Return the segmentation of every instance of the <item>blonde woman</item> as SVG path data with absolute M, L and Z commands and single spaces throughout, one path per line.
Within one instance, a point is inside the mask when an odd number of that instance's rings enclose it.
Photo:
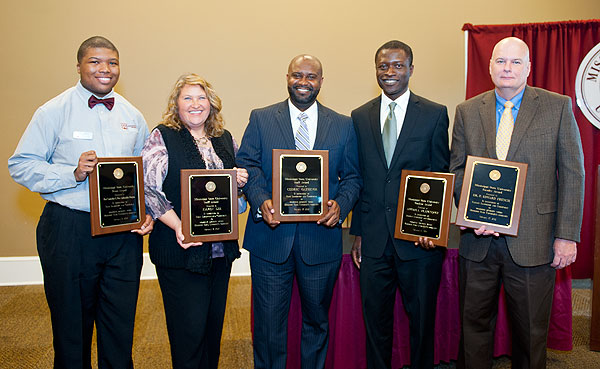
M 181 210 L 180 169 L 222 169 L 235 168 L 235 157 L 238 147 L 230 133 L 223 128 L 224 124 L 221 114 L 221 101 L 209 83 L 195 74 L 185 74 L 177 80 L 169 98 L 167 109 L 160 124 L 153 130 L 142 151 L 144 166 L 145 194 L 147 211 L 157 220 L 149 241 L 150 260 L 155 264 L 162 294 L 171 349 L 173 368 L 218 368 L 221 335 L 225 310 L 228 285 L 232 262 L 240 256 L 237 240 L 211 243 L 184 243 L 180 218 Z M 238 187 L 243 187 L 249 178 L 246 169 L 237 169 Z M 240 197 L 240 213 L 246 209 L 246 202 Z

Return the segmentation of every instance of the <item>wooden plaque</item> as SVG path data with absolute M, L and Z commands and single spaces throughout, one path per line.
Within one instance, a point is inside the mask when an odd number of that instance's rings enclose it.
M 90 215 L 92 236 L 139 229 L 145 221 L 145 211 L 142 157 L 111 157 L 109 158 L 98 158 L 98 163 L 89 176 Z
M 273 206 L 275 211 L 273 219 L 283 222 L 293 222 L 316 221 L 322 218 L 327 211 L 328 193 L 328 176 L 329 172 L 328 159 L 328 150 L 290 150 L 274 149 L 272 153 L 272 161 L 273 169 L 272 178 Z
M 483 225 L 501 234 L 517 237 L 527 172 L 527 164 L 480 157 L 468 156 L 465 168 L 461 192 L 456 219 L 456 225 L 477 229 Z
M 418 241 L 420 237 L 426 237 L 438 246 L 447 247 L 452 201 L 452 195 L 454 184 L 454 174 L 433 172 L 403 170 L 401 179 L 395 228 L 395 238 L 411 241 Z
M 212 242 L 226 240 L 238 240 L 238 212 L 236 170 L 232 169 L 215 170 L 199 169 L 190 170 L 181 170 L 181 212 L 182 230 L 185 243 L 196 242 Z

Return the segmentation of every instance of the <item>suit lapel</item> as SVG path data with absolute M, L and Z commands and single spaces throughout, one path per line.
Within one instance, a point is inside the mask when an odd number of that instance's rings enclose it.
M 480 119 L 484 133 L 489 158 L 497 159 L 496 150 L 496 102 L 494 90 L 490 92 L 482 98 L 482 103 L 479 108 Z
M 539 107 L 539 102 L 537 93 L 532 89 L 526 86 L 525 90 L 514 127 L 509 148 L 507 155 L 507 160 L 511 159 L 517 151 L 521 141 L 532 122 L 535 115 Z
M 279 104 L 278 110 L 276 115 L 277 125 L 280 129 L 283 138 L 288 149 L 295 149 L 295 145 L 294 134 L 292 131 L 292 125 L 291 125 L 289 108 L 287 99 L 285 101 Z
M 327 109 L 323 107 L 320 103 L 317 102 L 318 106 L 317 128 L 315 141 L 313 147 L 316 150 L 324 147 L 330 126 L 330 118 Z
M 390 166 L 390 170 L 398 160 L 398 158 L 406 145 L 414 130 L 419 120 L 420 110 L 420 104 L 418 96 L 411 92 L 409 98 L 407 109 L 402 127 L 395 148 Z
M 379 98 L 374 100 L 368 111 L 369 124 L 373 135 L 373 139 L 376 145 L 377 150 L 383 164 L 387 169 L 387 163 L 383 146 L 382 136 L 381 131 L 380 112 L 381 100 L 381 95 Z

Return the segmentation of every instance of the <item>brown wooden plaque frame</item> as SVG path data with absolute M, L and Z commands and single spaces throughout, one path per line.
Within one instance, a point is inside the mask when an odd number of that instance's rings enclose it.
M 94 169 L 89 175 L 90 218 L 91 222 L 91 232 L 92 236 L 122 232 L 140 228 L 145 221 L 146 215 L 145 213 L 143 171 L 142 157 L 105 157 L 103 158 L 98 158 L 98 162 Z M 101 212 L 100 185 L 98 165 L 107 164 L 134 164 L 136 169 L 137 185 L 135 189 L 138 199 L 139 221 L 118 225 L 105 226 L 101 224 Z M 118 174 L 114 174 L 116 179 Z
M 437 237 L 427 237 L 432 241 L 434 245 L 438 246 L 447 247 L 452 203 L 452 196 L 454 185 L 454 174 L 446 173 L 419 171 L 402 170 L 401 183 L 399 191 L 398 206 L 397 211 L 394 238 L 412 241 L 418 241 L 420 237 L 424 237 L 424 235 L 419 235 L 403 232 L 404 214 L 407 193 L 406 192 L 408 182 L 411 178 L 428 180 L 433 181 L 440 181 L 444 184 L 443 196 L 440 200 L 441 204 L 441 210 L 439 230 Z M 422 191 L 429 191 L 429 188 L 425 187 Z
M 227 240 L 237 240 L 239 236 L 238 233 L 238 221 L 237 176 L 237 171 L 234 169 L 186 169 L 180 171 L 181 189 L 181 212 L 182 230 L 185 243 L 196 242 L 213 242 Z M 230 180 L 230 190 L 229 194 L 231 198 L 231 204 L 230 208 L 231 216 L 231 228 L 230 232 L 225 233 L 201 235 L 191 235 L 191 207 L 190 186 L 190 180 L 195 176 L 202 177 L 216 177 L 229 176 Z
M 493 230 L 501 234 L 517 237 L 522 206 L 523 197 L 525 188 L 528 164 L 524 163 L 514 162 L 472 156 L 467 157 L 457 215 L 455 225 L 460 226 L 477 229 L 484 225 L 489 229 Z M 511 218 L 508 225 L 497 224 L 492 222 L 487 222 L 467 219 L 466 213 L 469 209 L 467 203 L 473 186 L 478 184 L 472 182 L 474 167 L 478 164 L 485 164 L 498 167 L 515 169 L 517 171 L 515 188 L 512 205 Z M 494 170 L 488 175 L 492 178 Z
M 316 221 L 322 218 L 325 214 L 327 210 L 328 194 L 329 156 L 327 150 L 295 150 L 273 149 L 272 154 L 272 168 L 273 166 L 272 179 L 273 207 L 275 211 L 273 218 L 278 221 L 283 222 L 293 222 Z M 282 177 L 281 172 L 281 160 L 286 157 L 317 157 L 321 159 L 321 205 L 319 214 L 308 214 L 304 215 L 300 214 L 288 215 L 281 212 L 282 205 L 281 190 Z

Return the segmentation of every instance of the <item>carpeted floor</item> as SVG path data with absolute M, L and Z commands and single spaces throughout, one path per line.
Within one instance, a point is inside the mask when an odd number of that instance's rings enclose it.
M 0 369 L 36 368 L 51 368 L 53 356 L 50 320 L 42 286 L 14 286 L 0 288 Z M 170 368 L 170 355 L 160 291 L 156 280 L 142 281 L 137 310 L 134 344 L 134 362 L 137 369 Z M 232 277 L 231 280 L 221 348 L 222 352 L 219 367 L 223 369 L 245 369 L 253 366 L 250 326 L 250 277 Z M 600 368 L 600 352 L 589 351 L 589 339 L 591 300 L 591 289 L 573 289 L 573 321 L 574 349 L 570 352 L 549 351 L 548 368 L 575 368 L 579 369 Z M 510 368 L 510 359 L 500 358 L 495 361 L 494 368 Z M 454 368 L 454 363 L 442 365 L 437 368 Z

